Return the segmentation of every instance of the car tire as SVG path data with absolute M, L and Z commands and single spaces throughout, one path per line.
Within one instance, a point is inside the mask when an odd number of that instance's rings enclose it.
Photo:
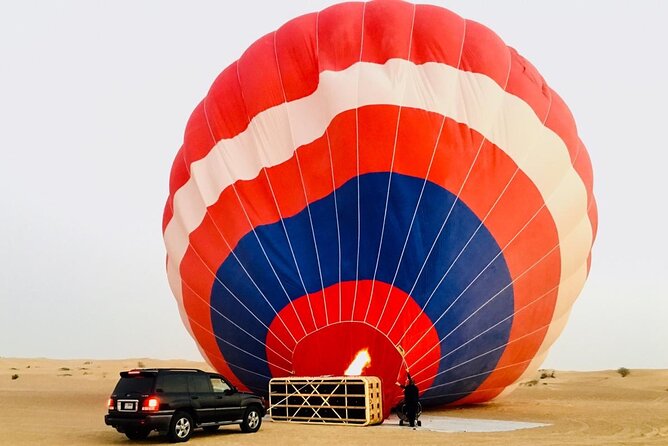
M 150 430 L 143 428 L 138 428 L 136 429 L 132 429 L 125 432 L 126 437 L 131 440 L 141 440 L 145 439 L 149 436 L 150 432 Z
M 171 420 L 168 433 L 168 437 L 171 442 L 185 442 L 191 437 L 194 427 L 192 416 L 186 412 L 176 412 L 173 416 Z
M 257 432 L 260 428 L 262 421 L 262 417 L 261 412 L 259 408 L 255 406 L 251 406 L 246 409 L 244 414 L 243 419 L 240 425 L 242 432 L 247 433 L 252 433 Z
M 216 432 L 219 428 L 221 426 L 217 425 L 212 425 L 214 426 L 207 426 L 203 427 L 203 431 L 209 433 Z

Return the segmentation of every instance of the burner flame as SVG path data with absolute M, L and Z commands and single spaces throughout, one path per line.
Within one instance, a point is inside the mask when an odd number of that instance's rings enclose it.
M 371 359 L 369 353 L 367 349 L 361 349 L 356 355 L 354 359 L 344 373 L 345 376 L 361 375 L 363 370 L 371 363 Z

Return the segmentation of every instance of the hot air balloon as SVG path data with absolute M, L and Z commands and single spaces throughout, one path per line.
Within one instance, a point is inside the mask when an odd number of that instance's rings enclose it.
M 240 58 L 221 73 L 190 118 L 172 168 L 163 224 L 169 282 L 184 322 L 208 362 L 242 388 L 266 394 L 271 377 L 354 373 L 381 377 L 386 411 L 402 399 L 401 389 L 393 385 L 409 371 L 419 387 L 424 406 L 484 402 L 501 395 L 537 369 L 566 322 L 571 307 L 587 278 L 597 221 L 590 160 L 567 107 L 531 64 L 486 27 L 439 7 L 395 1 L 343 3 L 296 18 L 252 44 Z

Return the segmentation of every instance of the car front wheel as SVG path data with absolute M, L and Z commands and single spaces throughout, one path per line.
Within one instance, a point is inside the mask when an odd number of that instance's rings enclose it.
M 187 412 L 176 412 L 172 418 L 168 434 L 170 441 L 175 442 L 185 442 L 191 437 L 194 426 L 192 417 Z
M 243 420 L 240 424 L 241 430 L 245 433 L 253 433 L 258 431 L 261 425 L 262 419 L 260 411 L 257 407 L 253 406 L 247 408 L 244 414 Z

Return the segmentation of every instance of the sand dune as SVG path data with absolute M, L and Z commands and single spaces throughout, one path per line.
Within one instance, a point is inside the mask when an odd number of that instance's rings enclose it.
M 237 426 L 228 426 L 213 434 L 196 433 L 189 444 L 264 445 L 362 444 L 375 445 L 408 444 L 507 445 L 668 445 L 668 370 L 633 370 L 624 379 L 615 371 L 580 372 L 555 371 L 555 378 L 536 379 L 521 386 L 502 401 L 479 406 L 427 412 L 424 416 L 441 416 L 545 423 L 549 426 L 505 432 L 474 433 L 470 432 L 439 432 L 394 428 L 296 425 L 272 422 L 267 418 L 257 434 L 241 434 Z M 117 380 L 119 371 L 139 366 L 162 367 L 170 366 L 208 368 L 204 363 L 177 360 L 169 361 L 146 359 L 104 360 L 66 360 L 1 358 L 0 363 L 0 445 L 78 445 L 157 444 L 165 442 L 164 438 L 154 435 L 144 442 L 132 442 L 103 423 L 107 399 Z

